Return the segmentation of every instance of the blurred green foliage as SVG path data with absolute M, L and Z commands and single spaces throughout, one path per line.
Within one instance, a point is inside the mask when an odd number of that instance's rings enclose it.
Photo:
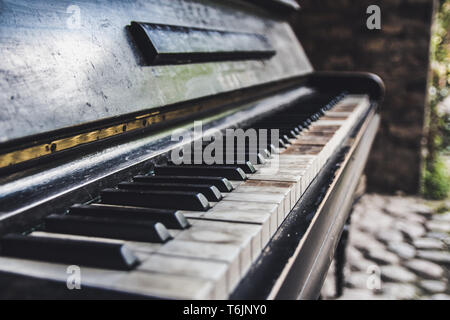
M 450 0 L 438 0 L 432 31 L 430 54 L 430 65 L 431 63 L 429 90 L 429 104 L 430 108 L 428 138 L 428 153 L 423 178 L 422 191 L 425 197 L 432 199 L 442 199 L 447 197 L 450 191 L 450 175 L 444 161 L 442 159 L 442 153 L 450 154 L 450 123 L 449 114 L 445 112 L 442 115 L 439 111 L 439 106 L 446 98 L 449 94 L 450 80 Z
M 450 189 L 450 181 L 446 165 L 442 159 L 439 156 L 435 161 L 431 169 L 425 171 L 424 178 L 423 186 L 425 195 L 427 198 L 435 200 L 444 199 L 446 198 Z

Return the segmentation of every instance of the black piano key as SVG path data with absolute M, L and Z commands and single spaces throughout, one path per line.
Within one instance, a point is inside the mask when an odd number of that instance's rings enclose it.
M 155 183 L 159 182 L 164 183 L 177 183 L 196 184 L 200 184 L 213 185 L 219 189 L 219 191 L 226 193 L 230 192 L 234 189 L 232 185 L 228 179 L 221 177 L 209 177 L 199 176 L 195 177 L 191 176 L 172 176 L 166 175 L 168 176 L 137 176 L 133 178 L 134 181 L 139 182 L 150 182 Z
M 214 166 L 229 166 L 231 165 L 236 166 L 240 168 L 247 174 L 251 174 L 256 172 L 256 168 L 254 167 L 252 162 L 248 160 L 245 160 L 245 163 L 238 163 L 237 158 L 236 161 L 234 163 L 230 164 L 224 164 L 222 165 L 214 164 Z M 224 163 L 226 163 L 226 157 L 224 160 Z M 259 162 L 258 161 L 257 159 L 255 163 Z M 248 158 L 251 159 L 250 155 Z M 256 157 L 255 157 L 256 159 L 258 158 Z
M 284 144 L 290 144 L 289 138 L 290 139 L 288 136 L 284 135 L 280 138 L 286 143 Z
M 284 141 L 283 139 L 279 139 L 279 143 L 278 141 L 280 148 L 286 148 L 288 144 L 284 142 Z
M 238 164 L 236 165 L 244 171 L 244 173 L 249 174 L 255 173 L 257 171 L 255 167 L 254 167 L 252 162 L 251 161 L 247 161 L 243 164 Z
M 202 193 L 209 201 L 216 202 L 220 201 L 222 199 L 222 195 L 216 187 L 212 185 L 184 184 L 176 183 L 156 183 L 134 182 L 123 182 L 118 185 L 118 189 L 139 190 L 166 191 L 188 191 Z
M 163 223 L 168 229 L 185 229 L 190 227 L 189 223 L 182 213 L 175 210 L 169 210 L 145 208 L 98 204 L 86 205 L 77 204 L 69 208 L 70 215 L 75 215 L 96 217 L 114 219 L 122 219 L 140 221 L 157 221 Z
M 234 180 L 243 181 L 247 179 L 245 172 L 241 168 L 234 166 L 220 166 L 198 165 L 186 165 L 172 166 L 163 166 L 155 167 L 154 171 L 156 175 L 174 175 L 197 176 L 209 176 L 224 177 L 230 180 Z
M 255 127 L 259 129 L 265 129 L 270 130 L 277 129 L 281 132 L 282 131 L 287 131 L 294 130 L 298 125 L 299 121 L 294 121 L 291 123 L 280 123 L 276 122 L 264 123 L 258 123 L 251 127 Z
M 256 164 L 262 164 L 266 163 L 266 161 L 267 157 L 265 157 L 260 153 L 246 153 L 244 156 L 246 160 L 252 162 L 250 163 L 254 163 L 256 158 Z
M 224 145 L 223 153 L 227 152 L 244 153 L 259 153 L 263 155 L 265 157 L 270 157 L 270 152 L 267 148 L 267 142 L 259 142 L 259 140 L 257 144 L 252 146 L 248 144 L 246 144 L 242 146 L 235 145 L 231 147 L 225 146 Z
M 266 148 L 259 150 L 259 154 L 260 153 L 266 158 L 270 158 L 271 156 L 271 152 Z
M 208 210 L 210 206 L 208 201 L 203 194 L 196 192 L 170 191 L 154 191 L 132 190 L 106 189 L 101 192 L 101 202 L 107 204 L 125 205 L 141 207 L 146 207 L 160 209 L 176 209 L 183 210 L 206 211 Z
M 244 161 L 241 161 L 241 158 L 238 158 L 236 154 L 232 153 L 230 153 L 234 155 L 233 161 L 230 162 L 232 163 L 227 163 L 226 154 L 224 151 L 224 155 L 222 159 L 222 164 L 214 163 L 213 166 L 217 167 L 226 166 L 224 167 L 235 166 L 241 168 L 244 172 L 245 173 L 251 174 L 256 172 L 256 169 L 250 160 L 250 159 L 253 159 L 249 156 L 244 155 L 243 157 Z M 204 164 L 191 164 L 194 166 L 203 166 L 208 165 L 203 163 Z M 259 163 L 258 162 L 256 155 L 255 155 L 254 159 L 256 159 L 255 163 Z
M 293 131 L 295 130 L 289 130 L 287 131 L 280 131 L 280 133 L 281 135 L 286 137 L 290 139 L 295 139 L 297 138 L 297 134 Z
M 294 139 L 298 135 L 296 131 L 300 132 L 299 131 L 298 126 L 298 122 L 294 124 L 289 126 L 283 127 L 276 124 L 270 125 L 259 125 L 257 124 L 253 127 L 258 129 L 273 130 L 278 130 L 278 134 L 279 136 L 286 135 L 284 134 L 291 135 Z
M 161 223 L 156 221 L 143 220 L 139 221 L 123 219 L 100 218 L 88 216 L 66 215 L 57 215 L 53 214 L 44 219 L 45 225 L 45 231 L 49 232 L 76 235 L 115 239 L 137 241 L 156 243 L 164 243 L 172 238 L 165 226 Z
M 10 234 L 3 236 L 0 240 L 2 255 L 24 259 L 36 260 L 73 265 L 78 265 L 109 269 L 124 270 L 132 270 L 140 261 L 127 246 L 119 243 L 111 243 L 95 241 L 90 241 L 41 237 L 26 236 L 17 234 Z
M 234 165 L 232 164 L 228 164 L 226 163 L 230 161 L 226 159 L 228 153 L 228 156 L 236 165 L 243 161 L 242 160 L 243 158 L 246 163 L 249 162 L 253 167 L 253 163 L 257 164 L 261 164 L 265 163 L 266 159 L 270 157 L 264 157 L 261 153 L 257 152 L 258 153 L 248 152 L 241 153 L 237 152 L 237 153 L 232 150 L 228 152 L 224 150 L 223 158 L 223 162 L 228 165 Z M 249 171 L 253 171 L 253 169 L 249 168 L 246 169 L 241 167 L 241 169 L 243 169 L 245 173 L 255 173 L 253 172 L 245 172 L 246 170 Z
M 269 148 L 270 148 L 271 153 L 276 153 L 277 151 L 277 147 L 275 145 L 271 144 L 270 144 Z
M 317 111 L 317 110 L 312 113 L 302 114 L 304 113 L 298 113 L 287 111 L 285 115 L 275 118 L 268 120 L 256 122 L 254 126 L 258 126 L 258 127 L 270 129 L 271 128 L 286 128 L 293 127 L 297 126 L 298 123 L 307 119 L 308 118 Z

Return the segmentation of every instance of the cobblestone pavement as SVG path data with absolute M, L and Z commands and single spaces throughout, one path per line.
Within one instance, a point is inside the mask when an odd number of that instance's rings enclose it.
M 343 295 L 337 299 L 440 299 L 450 300 L 450 288 L 448 279 L 450 275 L 450 219 L 449 202 L 445 205 L 447 211 L 442 213 L 432 213 L 436 210 L 419 198 L 395 196 L 383 196 L 375 194 L 368 194 L 363 196 L 355 207 L 351 220 L 350 234 L 345 271 L 346 284 Z M 334 280 L 334 265 L 331 266 L 322 293 L 323 299 L 335 299 Z

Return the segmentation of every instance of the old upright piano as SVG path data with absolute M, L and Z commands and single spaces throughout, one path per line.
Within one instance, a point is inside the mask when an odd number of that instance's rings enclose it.
M 0 0 L 0 298 L 114 298 L 119 297 L 185 299 L 317 299 L 352 206 L 353 195 L 378 127 L 377 107 L 383 96 L 383 84 L 377 76 L 365 73 L 315 72 L 286 19 L 292 11 L 300 9 L 294 0 L 247 1 L 191 0 Z M 196 150 L 205 151 L 217 140 L 234 141 L 227 132 L 248 133 L 250 129 L 277 137 L 271 140 L 258 137 L 251 147 L 215 146 L 214 163 L 195 155 Z M 184 159 L 180 164 L 173 159 L 174 152 Z M 73 277 L 75 269 L 80 277 L 78 286 Z

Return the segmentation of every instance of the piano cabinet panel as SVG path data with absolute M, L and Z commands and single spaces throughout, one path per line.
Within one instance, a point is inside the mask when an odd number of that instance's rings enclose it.
M 269 16 L 262 11 L 237 1 L 155 0 L 100 0 L 96 1 L 26 0 L 3 0 L 0 9 L 0 124 L 0 144 L 20 138 L 112 118 L 198 98 L 304 75 L 313 70 L 301 46 L 287 23 Z M 137 21 L 240 32 L 256 33 L 265 36 L 277 54 L 273 58 L 201 63 L 187 63 L 175 66 L 145 66 L 139 53 L 126 27 L 132 21 Z

